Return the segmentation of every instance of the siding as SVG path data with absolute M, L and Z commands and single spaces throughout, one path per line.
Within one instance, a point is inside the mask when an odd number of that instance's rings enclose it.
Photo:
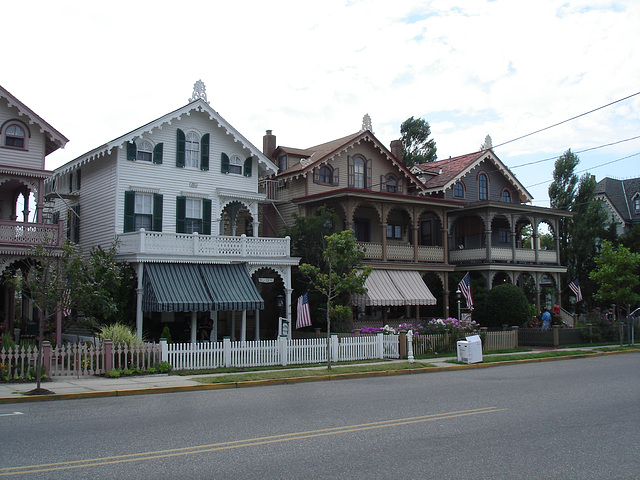
M 518 203 L 518 193 L 511 184 L 500 172 L 496 170 L 495 166 L 490 162 L 482 161 L 467 174 L 462 178 L 465 188 L 465 196 L 463 200 L 470 202 L 474 202 L 478 201 L 478 182 L 477 177 L 483 171 L 489 178 L 488 186 L 489 192 L 489 200 L 494 201 L 502 201 L 502 192 L 504 188 L 508 188 L 511 193 L 512 203 Z M 453 197 L 453 188 L 448 188 L 445 193 L 445 198 L 450 199 L 461 200 L 462 199 Z
M 44 169 L 45 147 L 45 134 L 41 133 L 38 126 L 34 124 L 30 125 L 25 117 L 19 117 L 16 108 L 9 108 L 4 101 L 0 108 L 0 127 L 5 121 L 14 119 L 19 121 L 22 126 L 30 131 L 31 135 L 27 140 L 27 146 L 28 150 L 23 150 L 7 148 L 0 146 L 0 164 L 19 168 Z

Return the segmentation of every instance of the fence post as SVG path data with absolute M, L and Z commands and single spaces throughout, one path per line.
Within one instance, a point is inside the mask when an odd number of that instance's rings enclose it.
M 413 346 L 413 334 L 412 330 L 410 330 L 406 333 L 407 347 L 407 354 L 408 362 L 410 363 L 414 363 Z
M 336 333 L 332 333 L 331 336 L 331 351 L 332 361 L 334 362 L 338 362 L 339 360 L 339 349 L 338 334 Z
M 512 348 L 518 348 L 519 344 L 519 326 L 512 326 L 512 330 L 514 333 L 514 347 Z
M 167 340 L 165 339 L 160 339 L 161 355 L 161 361 L 166 362 L 168 361 L 168 347 Z
M 288 363 L 288 348 L 287 335 L 280 335 L 278 338 L 279 342 L 280 364 L 285 367 Z
M 384 333 L 380 332 L 376 334 L 377 340 L 377 351 L 378 355 L 377 358 L 382 359 L 384 358 L 384 341 L 383 334 Z
M 559 345 L 559 327 L 558 325 L 554 325 L 553 328 L 553 343 L 554 347 L 560 346 Z
M 109 339 L 105 339 L 103 342 L 103 351 L 104 359 L 103 364 L 105 373 L 113 369 L 113 340 Z
M 42 341 L 42 361 L 45 368 L 45 376 L 46 374 L 49 378 L 51 373 L 51 366 L 51 345 L 49 341 Z
M 229 336 L 224 336 L 223 339 L 223 361 L 224 367 L 230 367 L 231 361 L 231 341 Z
M 399 355 L 401 359 L 403 359 L 407 358 L 407 332 L 405 331 L 400 331 L 399 334 Z

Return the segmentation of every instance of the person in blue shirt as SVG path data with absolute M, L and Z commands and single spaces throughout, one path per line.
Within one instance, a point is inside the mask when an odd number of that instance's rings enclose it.
M 543 312 L 541 317 L 542 323 L 542 330 L 546 330 L 550 328 L 551 315 L 549 311 L 545 308 Z

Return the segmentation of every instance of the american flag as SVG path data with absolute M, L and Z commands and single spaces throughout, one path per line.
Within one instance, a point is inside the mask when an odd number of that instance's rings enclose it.
M 310 314 L 310 309 L 308 297 L 308 292 L 304 292 L 298 299 L 297 304 L 297 316 L 296 329 L 297 329 L 313 325 L 312 324 Z
M 471 292 L 470 287 L 470 277 L 468 271 L 459 284 L 459 288 L 466 301 L 468 308 L 473 308 L 473 301 Z
M 70 289 L 66 288 L 63 293 L 62 304 L 62 315 L 66 317 L 70 316 L 71 314 L 71 294 Z
M 583 300 L 583 299 L 580 286 L 579 287 L 579 282 L 577 277 L 575 277 L 569 285 L 569 287 L 575 295 L 576 297 L 576 302 L 579 302 Z

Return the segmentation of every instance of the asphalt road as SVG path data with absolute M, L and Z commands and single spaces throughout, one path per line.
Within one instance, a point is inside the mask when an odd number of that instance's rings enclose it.
M 640 353 L 622 355 L 403 376 L 168 394 L 0 405 L 0 478 L 115 478 L 308 479 L 341 478 L 368 479 L 612 479 L 640 479 Z

